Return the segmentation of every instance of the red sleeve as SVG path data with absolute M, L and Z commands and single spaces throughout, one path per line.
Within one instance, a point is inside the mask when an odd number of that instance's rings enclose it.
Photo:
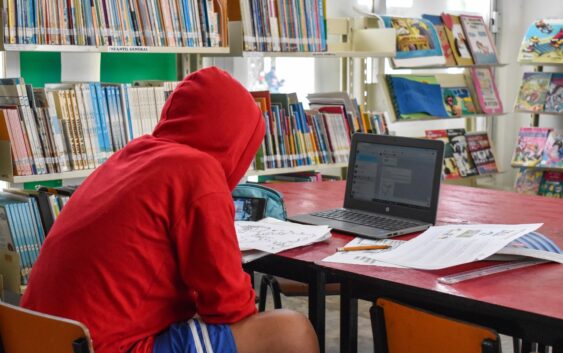
M 181 211 L 178 218 L 171 231 L 172 238 L 175 242 L 181 277 L 188 287 L 196 291 L 196 311 L 206 323 L 226 324 L 235 323 L 256 312 L 255 299 L 255 293 L 252 287 L 249 275 L 243 271 L 240 252 L 234 226 L 234 210 L 231 195 L 226 193 L 213 193 L 202 197 Z

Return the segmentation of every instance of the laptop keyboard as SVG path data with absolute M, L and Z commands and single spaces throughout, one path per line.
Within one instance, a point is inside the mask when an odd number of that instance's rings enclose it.
M 384 217 L 356 212 L 350 210 L 340 209 L 336 209 L 334 210 L 321 211 L 311 214 L 314 216 L 351 223 L 388 230 L 392 231 L 402 229 L 413 227 L 419 225 L 418 223 Z

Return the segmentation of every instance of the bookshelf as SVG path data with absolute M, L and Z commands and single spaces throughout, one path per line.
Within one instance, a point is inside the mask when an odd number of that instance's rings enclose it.
M 526 137 L 526 128 L 521 128 L 519 132 L 519 139 L 515 147 L 512 167 L 517 169 L 517 173 L 514 187 L 517 192 L 536 194 L 553 197 L 563 197 L 563 153 L 561 149 L 557 153 L 556 142 L 562 139 L 560 117 L 563 117 L 563 108 L 557 99 L 563 89 L 563 60 L 561 44 L 561 40 L 556 40 L 554 36 L 563 28 L 563 18 L 553 18 L 549 19 L 539 19 L 530 24 L 524 36 L 519 50 L 518 61 L 521 66 L 533 67 L 533 72 L 524 72 L 514 106 L 514 113 L 530 114 L 529 127 L 540 129 L 544 126 L 560 126 L 546 133 L 545 137 Z M 535 153 L 536 164 L 532 166 L 520 166 L 514 164 L 521 148 L 522 140 L 541 145 L 540 150 Z M 551 118 L 547 124 L 543 122 L 542 116 Z M 526 146 L 521 153 L 530 149 Z
M 330 164 L 322 164 L 301 166 L 284 168 L 279 168 L 260 170 L 249 170 L 244 176 L 260 176 L 280 174 L 300 172 L 311 171 L 323 171 L 333 169 L 337 169 L 346 168 L 348 165 L 348 163 L 334 163 Z
M 100 46 L 60 45 L 45 45 L 23 44 L 4 44 L 3 50 L 7 52 L 48 52 L 71 53 L 160 53 L 183 54 L 200 54 L 204 55 L 223 54 L 228 54 L 230 51 L 229 47 L 161 47 L 139 46 Z

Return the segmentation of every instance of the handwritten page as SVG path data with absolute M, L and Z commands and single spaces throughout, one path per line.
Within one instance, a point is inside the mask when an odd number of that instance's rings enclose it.
M 277 253 L 286 250 L 326 240 L 331 237 L 330 228 L 326 226 L 313 226 L 281 221 L 269 218 L 257 222 L 241 221 L 235 222 L 235 226 L 240 249 L 242 251 L 254 249 L 264 251 L 270 253 Z
M 358 237 L 346 244 L 345 247 L 354 246 L 379 245 L 391 245 L 390 249 L 374 250 L 351 251 L 345 252 L 337 252 L 321 261 L 348 264 L 361 265 L 371 265 L 389 267 L 403 267 L 401 266 L 379 261 L 375 258 L 375 255 L 392 250 L 405 243 L 406 241 L 385 239 L 386 240 L 375 240 L 360 238 Z
M 496 253 L 514 240 L 530 232 L 537 230 L 542 224 L 523 224 L 519 225 L 450 225 L 431 227 L 425 232 L 395 249 L 374 255 L 376 260 L 412 268 L 432 270 L 445 268 L 484 259 Z

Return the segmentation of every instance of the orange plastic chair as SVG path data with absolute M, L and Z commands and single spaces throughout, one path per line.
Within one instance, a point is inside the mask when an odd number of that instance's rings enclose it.
M 0 352 L 5 353 L 93 353 L 92 343 L 88 329 L 84 325 L 79 322 L 41 313 L 0 302 L 0 337 L 1 341 Z
M 383 298 L 379 298 L 370 310 L 374 343 L 374 353 L 381 353 L 500 353 L 499 335 L 491 329 L 449 318 Z

